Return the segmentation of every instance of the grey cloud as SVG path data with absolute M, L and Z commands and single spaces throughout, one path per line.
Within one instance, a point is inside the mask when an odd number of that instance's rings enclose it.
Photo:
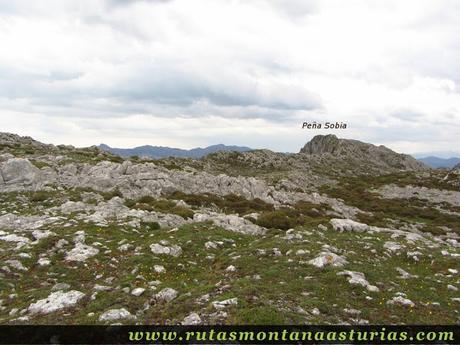
M 120 74 L 111 84 L 85 82 L 86 75 L 83 71 L 53 70 L 49 72 L 33 73 L 16 72 L 14 68 L 0 70 L 0 86 L 2 90 L 0 97 L 14 99 L 27 98 L 31 105 L 74 105 L 83 100 L 88 104 L 98 104 L 98 99 L 110 99 L 121 108 L 119 112 L 131 112 L 135 109 L 143 113 L 166 106 L 171 110 L 175 107 L 189 107 L 197 103 L 203 102 L 214 106 L 217 113 L 219 107 L 240 107 L 241 114 L 231 114 L 237 117 L 251 117 L 275 119 L 284 112 L 318 109 L 322 107 L 320 97 L 311 92 L 298 87 L 276 83 L 261 86 L 244 73 L 221 73 L 204 70 L 200 67 L 177 68 L 174 63 L 165 62 L 155 64 L 138 64 L 127 72 L 121 68 Z M 265 108 L 265 112 L 244 111 L 248 107 Z
M 151 63 L 141 66 L 133 73 L 122 79 L 109 93 L 120 99 L 129 100 L 142 100 L 148 102 L 186 106 L 203 100 L 218 106 L 256 106 L 273 109 L 296 110 L 308 110 L 322 108 L 320 97 L 298 86 L 285 85 L 278 82 L 273 82 L 267 85 L 262 85 L 255 79 L 246 73 L 239 71 L 228 71 L 220 69 L 216 66 L 193 66 L 175 67 L 181 65 L 180 61 L 173 62 L 166 61 L 155 64 Z
M 384 131 L 377 127 L 373 128 L 367 127 L 362 129 L 371 132 L 372 136 L 370 141 L 376 142 L 380 142 L 386 145 L 393 142 L 399 141 L 422 142 L 431 141 L 443 132 L 443 128 L 439 127 L 434 127 L 428 124 L 424 126 L 394 126 Z
M 408 109 L 400 109 L 390 113 L 391 118 L 392 117 L 403 121 L 410 122 L 417 121 L 425 116 L 425 114 L 421 113 L 420 112 Z
M 123 6 L 130 5 L 136 3 L 142 2 L 151 3 L 165 3 L 175 1 L 173 0 L 106 0 L 107 3 L 110 7 L 110 5 L 119 6 Z
M 316 13 L 319 9 L 317 0 L 269 0 L 268 2 L 273 6 L 274 6 L 277 11 L 284 13 L 291 17 L 301 17 L 310 14 Z

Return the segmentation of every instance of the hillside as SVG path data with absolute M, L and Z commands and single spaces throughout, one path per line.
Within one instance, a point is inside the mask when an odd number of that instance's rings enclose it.
M 126 159 L 94 147 L 86 148 L 46 145 L 29 138 L 0 132 L 0 322 L 4 324 L 202 324 L 337 324 L 383 324 L 387 323 L 434 324 L 457 324 L 460 320 L 460 174 L 458 170 L 446 171 L 431 169 L 411 158 L 383 147 L 330 136 L 316 136 L 295 155 L 261 150 L 246 152 L 216 152 L 200 158 Z

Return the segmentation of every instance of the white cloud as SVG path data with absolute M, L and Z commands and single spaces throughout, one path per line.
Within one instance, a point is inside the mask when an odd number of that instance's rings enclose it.
M 67 0 L 18 1 L 0 2 L 0 118 L 1 130 L 26 132 L 47 141 L 92 145 L 97 138 L 113 145 L 115 136 L 120 146 L 149 143 L 185 147 L 221 142 L 294 151 L 317 132 L 302 131 L 299 126 L 303 120 L 347 121 L 349 129 L 335 134 L 387 145 L 401 151 L 426 151 L 427 142 L 440 151 L 459 144 L 460 102 L 460 45 L 458 41 L 460 5 L 453 0 L 337 0 L 315 1 L 241 0 L 151 1 L 83 0 L 78 2 Z M 18 126 L 18 119 L 35 125 Z

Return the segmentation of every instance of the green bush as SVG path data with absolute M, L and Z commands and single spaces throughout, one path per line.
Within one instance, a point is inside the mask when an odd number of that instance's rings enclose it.
M 187 219 L 193 219 L 194 213 L 193 211 L 188 208 L 184 207 L 177 206 L 172 209 L 173 212 L 172 213 L 182 217 L 182 218 Z
M 146 228 L 150 230 L 159 230 L 161 227 L 159 223 L 157 222 L 141 222 L 141 226 L 142 228 Z
M 225 213 L 236 213 L 240 215 L 243 215 L 256 212 L 270 211 L 274 210 L 273 205 L 269 204 L 262 200 L 257 198 L 255 199 L 249 200 L 241 196 L 233 194 L 223 196 L 219 196 L 212 194 L 187 194 L 177 191 L 168 196 L 169 199 L 182 200 L 188 204 L 195 207 L 217 207 Z
M 33 202 L 41 202 L 45 201 L 52 196 L 49 192 L 43 191 L 36 191 L 38 192 L 33 192 L 30 197 L 30 201 Z
M 120 164 L 124 162 L 124 158 L 123 158 L 119 156 L 110 156 L 109 159 L 112 162 L 116 163 L 120 163 Z
M 101 194 L 106 201 L 110 200 L 115 197 L 119 197 L 122 198 L 123 196 L 119 189 L 118 188 L 114 188 L 113 190 L 106 192 L 102 192 Z
M 323 215 L 325 211 L 329 210 L 331 208 L 326 204 L 315 204 L 305 201 L 299 201 L 294 205 L 294 209 L 302 215 L 304 215 L 310 217 L 319 217 Z
M 269 212 L 265 212 L 260 215 L 257 220 L 257 225 L 267 228 L 274 228 L 283 230 L 287 230 L 296 226 L 304 223 L 304 219 L 299 213 L 294 210 L 284 208 L 278 210 Z

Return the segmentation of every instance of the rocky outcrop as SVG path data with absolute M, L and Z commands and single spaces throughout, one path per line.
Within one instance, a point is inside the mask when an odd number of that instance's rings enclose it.
M 23 230 L 27 230 L 32 231 L 47 225 L 55 223 L 60 219 L 56 217 L 44 216 L 20 216 L 8 213 L 0 216 L 0 229 Z
M 28 136 L 22 137 L 16 134 L 8 133 L 0 133 L 0 145 L 11 147 L 20 146 L 18 145 L 25 146 L 33 147 L 35 148 L 50 149 L 55 147 L 54 145 L 50 145 L 44 144 L 29 137 Z
M 87 222 L 92 222 L 104 226 L 113 221 L 127 221 L 131 219 L 130 224 L 136 227 L 139 226 L 140 222 L 156 222 L 163 227 L 175 227 L 180 226 L 187 222 L 185 219 L 177 215 L 157 212 L 150 212 L 142 210 L 131 209 L 124 205 L 124 199 L 119 197 L 115 197 L 106 202 L 101 202 L 96 206 L 88 205 L 81 203 L 68 202 L 55 209 L 64 213 L 79 212 L 87 212 L 77 215 L 77 218 Z
M 194 221 L 198 222 L 211 221 L 216 225 L 230 231 L 253 235 L 262 235 L 266 233 L 266 229 L 255 224 L 237 215 L 229 215 L 214 213 L 210 213 L 206 214 L 202 213 L 198 213 L 194 215 Z
M 344 232 L 342 231 L 346 231 L 365 232 L 370 230 L 370 227 L 366 224 L 361 223 L 354 221 L 350 219 L 331 219 L 331 221 L 330 222 L 334 230 Z
M 41 170 L 34 166 L 28 159 L 18 158 L 12 158 L 0 164 L 0 191 L 9 192 L 7 191 L 33 190 L 37 190 L 41 189 L 47 185 L 56 182 L 56 176 L 55 172 L 49 169 Z
M 401 154 L 395 152 L 382 145 L 378 146 L 361 142 L 357 140 L 344 139 L 340 139 L 331 134 L 329 135 L 317 135 L 300 150 L 300 153 L 311 155 L 328 155 L 350 160 L 359 161 L 365 164 L 370 164 L 387 168 L 392 168 L 406 170 L 427 170 L 430 168 L 409 155 Z
M 448 203 L 448 204 L 459 207 L 460 205 L 460 192 L 456 191 L 435 189 L 436 188 L 430 188 L 414 186 L 407 186 L 401 187 L 393 184 L 391 185 L 386 185 L 375 191 L 378 193 L 384 198 L 391 199 L 400 199 L 402 198 L 407 199 L 416 198 L 422 200 L 426 200 L 434 204 Z
M 65 260 L 68 261 L 72 261 L 83 262 L 99 253 L 98 249 L 88 245 L 80 243 L 77 243 L 73 249 L 66 254 Z
M 40 179 L 40 170 L 31 164 L 27 159 L 17 158 L 12 158 L 2 164 L 1 169 L 1 174 L 4 184 L 20 184 L 29 185 L 36 182 Z

